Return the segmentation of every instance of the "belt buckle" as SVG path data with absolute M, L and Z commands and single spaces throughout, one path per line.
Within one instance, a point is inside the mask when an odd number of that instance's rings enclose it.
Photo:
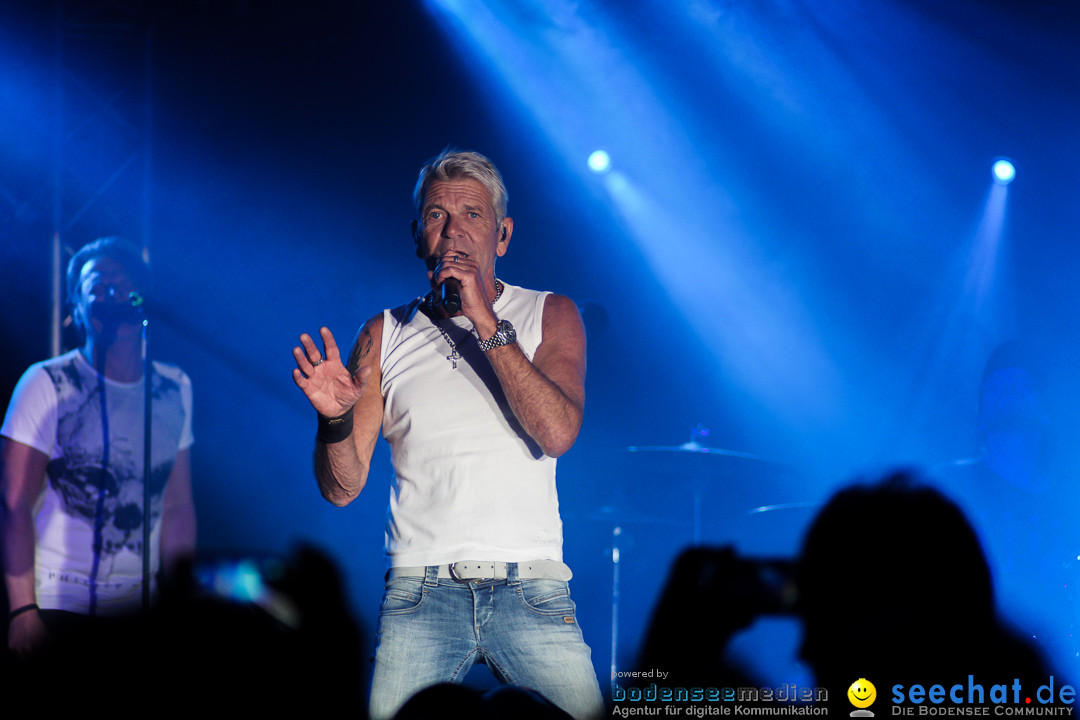
M 469 583 L 476 582 L 477 578 L 464 577 L 458 574 L 457 570 L 457 566 L 462 563 L 455 562 L 449 563 L 448 567 L 449 573 L 452 579 L 457 582 L 465 582 Z
M 490 567 L 491 574 L 488 578 L 481 575 L 470 576 L 467 562 L 456 562 L 448 564 L 448 568 L 451 578 L 458 582 L 476 583 L 486 580 L 491 580 L 495 579 L 494 572 L 494 566 L 489 563 L 478 563 L 475 572 L 481 572 L 482 569 Z M 457 569 L 458 565 L 465 565 L 465 572 L 462 576 L 458 574 Z

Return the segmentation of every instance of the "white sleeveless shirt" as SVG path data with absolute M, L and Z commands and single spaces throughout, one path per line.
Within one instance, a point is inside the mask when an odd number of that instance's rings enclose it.
M 432 320 L 419 311 L 420 299 L 405 306 L 385 311 L 381 347 L 381 391 L 385 400 L 382 433 L 391 446 L 394 470 L 385 537 L 389 567 L 435 565 L 466 560 L 517 562 L 539 559 L 562 561 L 562 528 L 555 485 L 556 460 L 545 455 L 517 422 L 486 356 L 479 348 L 469 320 L 462 316 L 438 321 L 461 355 L 453 368 L 450 344 Z M 497 316 L 514 324 L 519 346 L 530 361 L 541 340 L 543 311 L 547 294 L 504 284 L 503 294 L 493 307 Z

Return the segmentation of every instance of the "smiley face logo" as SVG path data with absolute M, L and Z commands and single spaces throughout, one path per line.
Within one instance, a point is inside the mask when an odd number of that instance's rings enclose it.
M 863 677 L 856 681 L 848 688 L 847 695 L 850 702 L 857 708 L 864 709 L 873 704 L 876 698 L 876 689 L 874 685 Z

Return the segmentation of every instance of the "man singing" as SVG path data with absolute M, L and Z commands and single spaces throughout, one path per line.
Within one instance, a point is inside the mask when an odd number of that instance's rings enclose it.
M 315 449 L 315 472 L 323 497 L 338 506 L 348 504 L 364 489 L 379 428 L 392 448 L 394 474 L 386 534 L 388 569 L 379 620 L 371 690 L 371 717 L 388 718 L 416 691 L 436 683 L 461 681 L 471 666 L 483 661 L 500 681 L 533 689 L 577 718 L 595 717 L 604 712 L 598 684 L 568 591 L 569 569 L 562 561 L 562 534 L 555 483 L 556 458 L 573 446 L 583 420 L 586 335 L 578 311 L 567 297 L 512 286 L 495 277 L 495 260 L 506 253 L 513 231 L 503 179 L 490 161 L 478 153 L 445 151 L 422 168 L 413 197 L 418 215 L 412 226 L 418 256 L 425 261 L 431 289 L 426 296 L 374 316 L 361 328 L 345 366 L 330 330 L 322 327 L 323 352 L 306 333 L 293 351 L 297 366 L 294 378 L 320 416 Z
M 114 236 L 90 243 L 73 256 L 67 268 L 68 295 L 75 324 L 86 336 L 81 348 L 29 367 L 17 385 L 0 432 L 3 566 L 9 601 L 8 647 L 19 656 L 38 650 L 47 640 L 76 628 L 94 625 L 96 617 L 128 614 L 142 607 L 143 553 L 150 552 L 151 588 L 160 565 L 167 569 L 194 552 L 196 525 L 191 483 L 192 393 L 189 377 L 175 365 L 152 363 L 150 549 L 143 547 L 145 379 L 143 375 L 141 317 L 133 310 L 130 293 L 149 294 L 150 271 L 136 246 Z

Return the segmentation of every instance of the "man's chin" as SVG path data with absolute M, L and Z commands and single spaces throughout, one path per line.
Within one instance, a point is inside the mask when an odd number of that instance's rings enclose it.
M 142 330 L 141 323 L 125 321 L 117 324 L 108 324 L 93 322 L 95 334 L 99 339 L 108 339 L 113 340 L 123 338 L 128 338 L 140 335 Z

